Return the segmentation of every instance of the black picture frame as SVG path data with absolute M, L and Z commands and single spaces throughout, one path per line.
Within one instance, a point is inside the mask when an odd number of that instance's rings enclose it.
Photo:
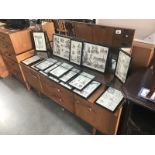
M 83 50 L 83 41 L 79 39 L 74 37 L 75 38 L 71 37 L 71 42 L 70 47 L 71 45 L 70 52 L 70 56 L 69 61 L 74 64 L 80 66 L 81 66 L 82 62 Z M 79 58 L 79 61 L 75 61 L 72 59 L 73 53 L 73 49 L 72 51 L 73 48 L 73 43 L 76 44 L 76 43 L 79 44 L 77 43 L 81 44 L 81 47 L 78 48 L 82 48 L 80 50 Z M 74 45 L 74 46 L 78 47 L 76 46 L 78 45 Z
M 124 99 L 124 94 L 123 97 L 117 105 L 114 110 L 112 110 L 108 108 L 106 106 L 104 106 L 96 102 L 103 96 L 103 94 L 105 94 L 107 90 L 108 91 L 109 88 L 111 87 L 112 89 L 116 89 L 110 86 L 110 87 L 108 87 L 104 90 L 104 92 L 96 99 L 95 104 L 97 104 L 99 106 L 109 111 L 110 112 L 114 113 L 117 109 L 119 106 L 123 102 Z M 118 90 L 119 91 L 121 92 L 120 90 Z M 117 90 L 117 89 L 116 90 Z
M 35 51 L 42 52 L 47 52 L 47 47 L 45 35 L 46 35 L 45 32 L 41 31 L 33 31 L 32 34 L 33 42 L 35 49 Z M 42 43 L 42 46 L 38 45 L 41 43 Z
M 122 81 L 120 82 L 125 83 L 127 78 L 130 67 L 131 61 L 132 59 L 130 55 L 121 49 L 119 51 L 118 59 L 117 57 L 117 62 L 115 72 L 115 77 L 117 77 L 119 81 Z M 121 60 L 120 56 L 122 55 L 119 54 L 123 54 L 124 56 L 128 57 L 129 60 L 126 62 L 124 63 L 128 63 L 126 65 L 128 66 L 123 67 L 127 69 L 126 70 L 124 73 L 125 74 L 123 78 L 123 75 L 120 76 L 119 74 L 123 71 L 118 70 L 118 67 L 122 68 L 123 64 L 123 62 L 120 62 L 120 58 Z
M 87 95 L 89 96 L 86 96 L 86 97 L 76 92 L 76 90 L 78 91 L 80 90 L 75 89 L 73 89 L 73 92 L 77 95 L 85 99 L 88 99 L 96 90 L 97 92 L 97 90 L 102 84 L 99 82 L 95 80 L 92 81 L 85 87 L 81 90 L 82 91 L 88 87 L 93 81 L 100 83 L 99 84 L 92 92 Z
M 52 47 L 53 51 L 52 49 L 52 55 L 63 59 L 69 61 L 70 57 L 71 42 L 71 37 L 69 36 L 59 34 L 55 33 L 54 35 L 53 33 L 53 43 Z M 59 37 L 59 39 L 68 39 L 68 45 L 69 43 L 68 48 L 68 55 L 66 57 L 63 55 L 60 54 L 62 53 L 59 54 L 55 54 L 59 52 L 62 52 L 62 49 L 59 50 L 61 51 L 56 51 L 55 47 L 56 49 L 55 44 L 55 37 Z M 60 46 L 62 45 L 58 45 L 56 46 Z
M 97 71 L 101 73 L 104 73 L 106 71 L 106 67 L 108 59 L 110 49 L 111 48 L 106 45 L 93 43 L 91 42 L 84 41 L 83 43 L 83 47 L 82 62 L 82 66 L 86 67 L 93 70 Z M 92 68 L 92 62 L 89 62 L 91 63 L 86 65 L 85 63 L 85 59 L 84 61 L 85 57 L 84 59 L 85 53 L 85 45 L 88 44 L 91 46 L 95 46 L 98 47 L 96 46 L 100 47 L 108 49 L 107 50 L 107 54 L 105 59 L 106 59 L 104 63 L 104 70 L 99 69 L 98 70 L 99 66 L 93 66 Z M 98 59 L 101 59 L 99 56 Z M 86 52 L 89 53 L 89 52 L 90 51 Z M 98 62 L 97 60 L 96 62 Z

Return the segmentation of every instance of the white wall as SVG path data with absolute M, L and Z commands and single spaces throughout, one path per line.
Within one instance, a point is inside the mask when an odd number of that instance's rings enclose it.
M 96 24 L 102 25 L 113 26 L 119 27 L 132 28 L 136 30 L 135 33 L 135 38 L 138 39 L 143 39 L 152 33 L 155 32 L 155 19 L 97 19 L 96 22 Z

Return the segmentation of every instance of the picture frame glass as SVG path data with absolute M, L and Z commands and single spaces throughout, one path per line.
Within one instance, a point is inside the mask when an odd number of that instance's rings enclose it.
M 73 92 L 77 93 L 79 95 L 85 98 L 87 98 L 102 84 L 100 82 L 96 81 L 92 81 L 92 82 L 81 91 L 80 91 L 76 89 L 73 90 Z
M 69 60 L 70 52 L 70 46 L 71 42 L 70 38 L 68 38 L 61 36 L 55 34 L 54 36 L 53 34 L 53 55 L 60 57 L 64 59 Z
M 70 62 L 74 63 L 78 65 L 81 65 L 82 49 L 82 42 L 73 40 L 71 40 L 71 47 L 70 58 Z
M 32 35 L 33 33 L 33 38 L 35 46 L 35 50 L 38 51 L 47 51 L 46 42 L 45 37 L 45 33 L 43 32 L 33 32 Z
M 109 48 L 107 47 L 102 46 L 89 43 L 84 43 L 82 63 L 82 65 L 90 68 L 104 73 L 105 72 L 106 64 L 108 56 Z
M 122 51 L 120 51 L 119 54 L 118 58 L 117 63 L 115 74 L 116 77 L 124 83 L 125 83 L 127 76 L 127 75 L 129 68 L 131 60 L 131 57 L 129 55 Z
M 121 91 L 118 90 L 111 87 L 109 87 L 99 98 L 96 102 L 98 104 L 110 110 L 110 111 L 114 111 L 119 104 L 120 104 L 124 97 Z
M 71 85 L 73 87 L 79 89 L 77 90 L 81 90 L 91 82 L 95 77 L 94 75 L 89 74 L 85 72 L 80 73 L 76 78 L 74 78 L 71 82 L 70 80 L 69 85 Z

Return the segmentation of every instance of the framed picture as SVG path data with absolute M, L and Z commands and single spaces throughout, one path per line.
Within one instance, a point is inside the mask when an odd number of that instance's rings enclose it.
M 96 89 L 97 91 L 97 88 L 102 84 L 97 81 L 92 81 L 92 82 L 81 91 L 80 91 L 76 89 L 75 89 L 72 91 L 79 95 L 85 98 L 88 98 Z
M 129 55 L 123 51 L 121 50 L 120 50 L 117 62 L 116 70 L 115 71 L 115 75 L 118 79 L 124 83 L 125 83 L 127 76 L 127 75 L 129 68 L 131 60 L 131 59 L 130 55 Z
M 42 59 L 38 56 L 37 55 L 33 56 L 21 62 L 24 63 L 26 65 L 30 65 L 41 60 Z
M 83 52 L 82 65 L 90 68 L 104 73 L 105 72 L 106 64 L 108 56 L 109 48 L 107 47 L 102 46 L 94 44 L 88 43 L 85 42 L 84 45 Z
M 70 58 L 70 62 L 74 63 L 78 65 L 81 65 L 82 51 L 82 42 L 74 40 L 71 40 L 71 45 Z
M 50 58 L 47 59 L 43 61 L 39 64 L 36 65 L 36 69 L 37 68 L 40 70 L 44 70 L 51 66 L 57 62 L 57 60 Z
M 60 78 L 61 81 L 66 82 L 68 81 L 75 76 L 81 71 L 75 68 L 74 68 Z
M 122 92 L 111 87 L 109 87 L 99 98 L 96 102 L 98 104 L 113 112 L 121 102 L 122 101 L 124 97 L 122 93 L 120 93 Z
M 49 69 L 47 69 L 43 71 L 47 74 L 51 71 L 63 63 L 59 62 L 57 62 L 57 63 L 48 68 Z
M 55 34 L 53 36 L 53 55 L 60 57 L 64 59 L 69 60 L 70 52 L 70 46 L 71 42 L 70 38 L 69 38 Z
M 38 51 L 47 51 L 46 41 L 45 37 L 45 33 L 43 32 L 32 32 L 33 40 L 34 40 L 35 50 Z
M 75 88 L 79 90 L 81 90 L 91 82 L 95 77 L 94 75 L 89 74 L 85 72 L 80 73 L 76 78 L 75 78 L 71 81 L 69 82 L 69 86 L 70 85 Z
M 65 74 L 66 73 L 71 69 L 73 68 L 73 66 L 69 64 L 65 63 L 62 64 L 51 71 L 49 73 L 54 76 L 58 78 Z

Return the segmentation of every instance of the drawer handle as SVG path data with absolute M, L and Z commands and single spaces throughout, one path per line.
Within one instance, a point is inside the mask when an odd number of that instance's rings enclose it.
M 57 89 L 58 92 L 60 92 L 60 89 Z

